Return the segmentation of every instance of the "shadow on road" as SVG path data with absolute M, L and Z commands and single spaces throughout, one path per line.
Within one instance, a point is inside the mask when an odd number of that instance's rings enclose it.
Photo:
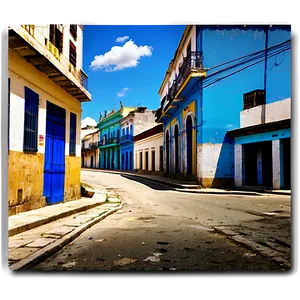
M 164 184 L 155 182 L 145 178 L 137 177 L 139 176 L 134 176 L 126 174 L 121 174 L 122 177 L 138 182 L 143 184 L 151 188 L 151 189 L 158 190 L 175 190 L 175 189 L 169 186 L 165 185 Z

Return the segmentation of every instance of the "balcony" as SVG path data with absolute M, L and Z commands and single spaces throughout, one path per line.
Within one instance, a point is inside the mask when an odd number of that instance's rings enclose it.
M 175 97 L 177 90 L 177 85 L 178 87 L 177 82 L 177 80 L 173 80 L 173 84 L 172 85 L 169 89 L 168 95 L 169 95 L 170 100 L 173 100 Z
M 81 148 L 83 152 L 85 151 L 89 151 L 97 149 L 100 145 L 100 143 L 102 142 L 99 141 L 90 143 L 89 144 L 88 146 L 83 145 L 85 144 L 83 143 L 82 142 L 82 146 Z
M 119 138 L 114 137 L 107 139 L 106 144 L 106 145 L 110 145 L 119 144 Z
M 166 95 L 164 97 L 161 102 L 161 107 L 157 110 L 156 115 L 156 122 L 161 122 L 163 117 L 169 117 L 173 115 L 179 105 L 175 102 L 181 101 L 187 97 L 193 88 L 197 85 L 197 81 L 199 81 L 199 78 L 206 76 L 206 72 L 202 63 L 203 59 L 202 52 L 200 51 L 190 51 L 186 57 L 184 57 L 183 62 L 179 69 L 178 77 L 174 80 Z
M 119 144 L 119 138 L 115 137 L 110 138 L 105 140 L 103 138 L 99 143 L 98 141 L 98 146 L 101 147 L 105 148 L 106 147 L 111 146 L 115 146 Z
M 192 51 L 183 59 L 183 63 L 179 69 L 179 74 L 177 80 L 177 85 L 179 89 L 180 87 L 190 74 L 199 72 L 204 71 L 204 68 L 202 63 L 203 61 L 202 51 Z
M 37 69 L 45 74 L 50 79 L 72 96 L 81 102 L 91 101 L 91 96 L 87 89 L 87 75 L 81 70 L 73 69 L 75 70 L 70 71 L 68 65 L 68 58 L 60 54 L 58 49 L 47 39 L 45 37 L 37 28 L 31 25 L 24 25 L 20 26 L 9 26 L 9 48 L 15 51 L 20 56 Z
M 89 143 L 89 147 L 90 149 L 94 149 L 98 148 L 99 142 L 98 140 L 97 142 Z
M 129 134 L 127 134 L 123 136 L 120 138 L 119 144 L 124 144 L 129 142 L 133 142 L 133 135 Z

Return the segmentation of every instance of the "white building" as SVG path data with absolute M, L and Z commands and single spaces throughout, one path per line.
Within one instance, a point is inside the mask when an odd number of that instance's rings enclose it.
M 236 187 L 254 186 L 277 189 L 291 189 L 291 108 L 291 103 L 290 98 L 287 99 L 257 106 L 241 111 L 240 116 L 240 128 L 229 132 L 234 137 L 235 149 L 235 159 L 234 178 Z
M 95 128 L 88 131 L 91 131 L 83 137 L 82 140 L 82 164 L 81 162 L 82 167 L 97 168 L 99 168 L 99 161 L 100 151 L 98 147 L 99 145 L 99 128 Z
M 141 133 L 134 137 L 134 169 L 143 171 L 147 173 L 163 172 L 163 125 L 159 124 Z
M 61 25 L 26 25 L 9 27 L 8 78 L 9 91 L 8 95 L 9 113 L 9 156 L 8 160 L 9 168 L 8 172 L 9 186 L 9 215 L 45 206 L 44 205 L 81 198 L 80 189 L 81 141 L 80 136 L 81 102 L 91 101 L 91 96 L 87 89 L 87 76 L 82 69 L 82 56 L 83 26 L 77 25 Z

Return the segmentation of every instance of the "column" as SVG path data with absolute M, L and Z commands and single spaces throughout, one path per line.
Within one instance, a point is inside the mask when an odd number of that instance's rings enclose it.
M 234 158 L 235 156 L 234 169 L 234 176 L 235 186 L 237 187 L 241 187 L 243 184 L 243 154 L 242 152 L 243 148 L 242 144 L 235 144 L 234 148 L 235 153 Z
M 139 160 L 138 156 L 138 154 L 137 150 L 134 154 L 135 159 L 134 160 L 134 169 L 138 169 L 138 161 L 139 163 L 138 158 Z
M 272 143 L 272 159 L 273 179 L 273 189 L 280 189 L 281 187 L 281 179 L 282 181 L 281 170 L 282 166 L 281 153 L 281 145 L 280 140 L 273 140 Z
M 116 146 L 114 149 L 114 167 L 116 171 L 118 168 L 118 151 Z
M 151 171 L 155 171 L 153 170 L 152 169 L 152 153 L 153 149 L 151 148 L 149 148 L 148 157 L 148 169 Z
M 106 153 L 106 169 L 109 169 L 109 150 L 107 149 L 105 149 Z
M 112 169 L 112 153 L 113 149 L 111 148 L 109 148 L 109 169 Z

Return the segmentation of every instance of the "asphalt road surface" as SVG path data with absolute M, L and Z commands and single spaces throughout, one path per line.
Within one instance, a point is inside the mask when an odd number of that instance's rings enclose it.
M 128 178 L 119 174 L 113 174 L 91 171 L 82 171 L 81 181 L 98 188 L 102 188 L 119 194 L 124 204 L 122 209 L 87 230 L 72 242 L 55 254 L 32 268 L 36 270 L 69 271 L 166 271 L 170 272 L 183 271 L 281 271 L 283 267 L 271 261 L 240 246 L 224 236 L 213 231 L 214 226 L 241 226 L 252 223 L 254 228 L 261 229 L 262 211 L 288 213 L 290 208 L 290 197 L 277 195 L 267 196 L 221 195 L 198 194 L 177 192 L 166 186 L 143 179 Z

